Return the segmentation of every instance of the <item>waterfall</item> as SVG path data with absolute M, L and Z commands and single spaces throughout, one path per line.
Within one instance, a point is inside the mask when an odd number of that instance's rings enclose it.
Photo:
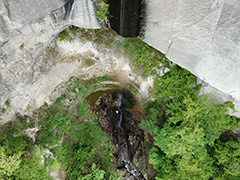
M 125 0 L 121 0 L 120 15 L 120 36 L 123 36 L 124 28 L 124 21 L 125 7 Z
M 120 110 L 122 103 L 122 93 L 120 93 L 118 101 L 118 106 Z
M 121 127 L 122 119 L 122 114 L 121 110 L 122 100 L 122 93 L 120 93 L 118 100 L 118 106 L 117 104 L 118 110 L 116 110 L 116 113 L 119 114 L 119 119 L 117 123 L 117 127 L 119 128 L 123 128 Z
M 109 0 L 109 12 L 111 16 L 110 18 L 110 22 L 111 28 L 117 32 L 120 36 L 125 37 L 136 37 L 139 35 L 140 27 L 141 22 L 142 18 L 140 14 L 142 10 L 141 9 L 143 6 L 145 0 Z
M 122 114 L 121 111 L 119 117 L 120 115 L 119 120 L 118 122 L 117 125 L 118 128 L 123 128 L 121 127 L 122 119 Z

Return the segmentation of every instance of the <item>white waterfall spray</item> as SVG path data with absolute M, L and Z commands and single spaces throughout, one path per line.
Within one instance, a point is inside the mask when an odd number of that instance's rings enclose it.
M 123 36 L 124 26 L 124 18 L 125 4 L 125 0 L 121 0 L 121 4 L 120 15 L 120 36 Z

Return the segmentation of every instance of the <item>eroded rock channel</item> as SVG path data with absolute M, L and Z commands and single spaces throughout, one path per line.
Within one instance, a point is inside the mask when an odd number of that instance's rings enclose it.
M 117 90 L 103 91 L 94 95 L 98 94 L 98 99 L 95 103 L 93 110 L 98 114 L 98 118 L 99 126 L 107 133 L 116 149 L 115 156 L 117 160 L 116 165 L 117 169 L 126 168 L 128 173 L 131 175 L 131 179 L 141 180 L 145 179 L 141 169 L 136 166 L 133 161 L 133 158 L 138 159 L 142 156 L 144 156 L 144 131 L 137 126 L 142 121 L 143 117 L 142 113 L 136 107 L 137 102 L 134 96 L 131 92 L 126 89 Z

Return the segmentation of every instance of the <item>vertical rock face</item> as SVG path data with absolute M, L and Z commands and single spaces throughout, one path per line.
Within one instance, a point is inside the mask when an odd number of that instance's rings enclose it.
M 57 12 L 60 19 L 59 13 L 61 12 L 57 11 L 62 7 L 62 10 L 66 10 L 63 6 L 67 3 L 63 0 L 56 1 L 58 0 L 50 1 L 38 1 L 16 0 L 10 1 L 6 0 L 4 0 L 0 2 L 1 24 L 0 31 L 1 35 L 0 37 L 2 42 L 6 41 L 13 36 L 15 36 L 22 33 L 21 28 L 29 24 L 33 25 L 34 22 L 37 23 L 43 22 L 46 16 L 51 14 L 51 18 L 53 22 L 55 17 L 56 19 L 57 17 Z M 62 16 L 66 13 L 62 12 Z M 28 33 L 31 32 L 29 28 Z M 56 17 L 53 16 L 55 15 Z
M 38 65 L 38 58 L 56 36 L 60 32 L 70 24 L 85 28 L 101 28 L 95 16 L 94 3 L 90 0 L 50 0 L 41 0 L 43 1 L 35 0 L 2 0 L 0 3 L 0 117 L 3 106 L 5 108 L 5 102 L 10 99 L 22 96 L 25 92 L 22 90 L 37 81 L 38 75 L 42 73 L 41 68 L 49 63 L 43 62 Z
M 62 24 L 74 24 L 86 28 L 98 28 L 100 27 L 96 19 L 95 14 L 93 3 L 91 0 L 53 0 L 49 1 L 45 0 L 41 1 L 33 0 L 30 1 L 26 0 L 11 0 L 13 1 L 6 0 L 2 0 L 0 3 L 0 20 L 1 24 L 0 29 L 0 44 L 2 44 L 13 37 L 20 34 L 23 35 L 28 34 L 34 32 L 36 33 L 50 28 L 54 28 L 56 26 L 60 24 L 58 23 L 65 22 Z
M 118 34 L 124 37 L 136 37 L 139 35 L 140 27 L 140 19 L 141 21 L 140 11 L 143 6 L 143 0 L 130 0 L 132 1 L 126 0 L 109 0 L 109 12 L 111 15 L 110 20 L 111 28 L 115 30 Z
M 152 46 L 166 54 L 168 58 L 183 67 L 187 69 L 212 86 L 240 101 L 240 82 L 238 78 L 240 74 L 240 0 L 170 0 L 166 1 L 162 0 L 146 0 L 146 15 L 145 20 L 146 24 L 143 36 L 143 40 Z M 54 62 L 49 62 L 48 58 L 42 61 L 38 60 L 40 56 L 56 36 L 60 32 L 69 25 L 73 25 L 85 28 L 101 28 L 95 16 L 95 9 L 92 0 L 28 0 L 2 0 L 0 3 L 0 116 L 3 107 L 6 108 L 5 102 L 14 99 L 25 109 L 31 98 L 29 92 L 36 92 L 32 99 L 38 97 L 42 103 L 41 91 L 45 91 L 39 80 L 43 74 L 50 70 L 50 65 Z M 50 84 L 45 78 L 44 83 Z M 52 83 L 56 83 L 55 79 Z M 34 83 L 38 83 L 35 87 Z
M 234 97 L 235 99 L 240 100 L 240 83 L 239 79 L 240 75 L 240 0 L 230 0 L 226 1 L 222 0 L 158 0 L 150 1 L 146 0 L 146 25 L 143 40 L 149 44 L 167 55 L 169 59 L 192 72 L 194 74 L 212 86 L 225 93 Z

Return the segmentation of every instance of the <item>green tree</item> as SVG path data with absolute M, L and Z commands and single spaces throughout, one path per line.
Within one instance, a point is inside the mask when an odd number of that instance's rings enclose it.
M 231 139 L 225 142 L 224 142 L 219 139 L 216 143 L 214 147 L 214 156 L 217 160 L 216 163 L 221 170 L 218 175 L 219 176 L 224 178 L 225 179 L 239 179 L 240 177 L 240 142 L 240 138 L 229 138 Z
M 79 176 L 89 174 L 91 167 L 93 163 L 97 164 L 100 168 L 106 172 L 105 177 L 110 177 L 110 173 L 109 173 L 111 165 L 114 159 L 112 153 L 112 149 L 110 139 L 106 135 L 97 125 L 96 122 L 87 122 L 80 125 L 78 129 L 70 136 L 75 138 L 73 138 L 70 143 L 64 144 L 63 149 L 68 149 L 68 151 L 62 151 L 62 153 L 59 157 L 66 165 L 66 171 L 68 175 L 69 179 L 77 179 Z
M 80 177 L 78 177 L 78 180 L 102 180 L 106 179 L 104 177 L 105 171 L 103 170 L 101 170 L 97 168 L 95 162 L 94 165 L 93 163 L 90 171 L 90 174 L 84 175 L 80 175 Z
M 96 11 L 96 15 L 97 19 L 101 22 L 99 23 L 107 22 L 109 17 L 110 17 L 109 11 L 109 7 L 108 0 L 95 0 L 93 1 L 97 2 L 98 6 L 98 10 Z
M 12 155 L 7 155 L 5 148 L 0 145 L 0 179 L 4 179 L 8 177 L 12 176 L 13 173 L 20 167 L 21 159 L 21 152 L 16 153 Z
M 5 134 L 0 137 L 0 178 L 7 179 L 25 179 L 47 179 L 49 174 L 47 173 L 45 164 L 42 161 L 44 160 L 41 157 L 43 153 L 38 147 L 32 148 L 33 144 L 29 142 L 27 144 L 27 140 L 26 138 L 21 136 L 17 137 L 15 137 L 10 134 Z
M 150 162 L 158 172 L 156 179 L 180 179 L 184 180 L 189 179 L 205 179 L 227 177 L 238 177 L 237 161 L 239 154 L 235 153 L 232 157 L 236 171 L 232 171 L 231 176 L 227 175 L 228 171 L 226 170 L 222 173 L 222 165 L 219 164 L 220 160 L 219 153 L 214 155 L 214 148 L 218 147 L 219 149 L 215 152 L 225 152 L 227 148 L 230 152 L 233 148 L 225 145 L 224 151 L 222 146 L 216 145 L 216 143 L 222 131 L 229 129 L 233 129 L 239 125 L 238 119 L 227 115 L 228 108 L 232 107 L 232 103 L 227 103 L 224 105 L 220 105 L 209 96 L 199 97 L 198 95 L 200 87 L 196 85 L 196 77 L 194 76 L 186 70 L 184 70 L 177 66 L 172 67 L 168 66 L 171 70 L 162 77 L 157 75 L 157 77 L 154 83 L 153 96 L 156 100 L 145 105 L 146 119 L 149 120 L 140 126 L 144 128 L 150 132 L 154 137 L 154 143 L 155 147 L 150 151 Z M 224 156 L 223 160 L 231 158 Z M 235 146 L 240 143 L 235 142 Z
M 49 173 L 47 173 L 46 168 L 46 166 L 43 161 L 43 157 L 42 159 L 41 156 L 43 153 L 44 152 L 41 152 L 40 148 L 36 147 L 31 153 L 29 157 L 22 157 L 22 160 L 19 168 L 14 172 L 14 176 L 16 179 L 25 180 L 30 180 L 34 179 L 38 180 L 45 179 L 49 179 Z

